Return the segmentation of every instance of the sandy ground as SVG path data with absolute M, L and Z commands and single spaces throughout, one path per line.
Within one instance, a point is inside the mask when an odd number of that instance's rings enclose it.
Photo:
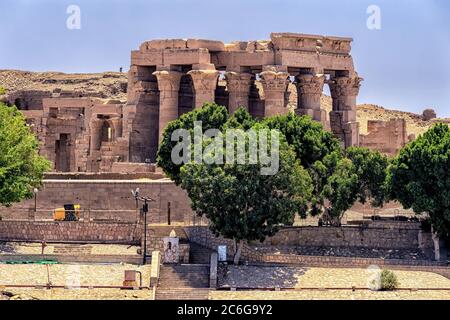
M 121 286 L 124 281 L 124 270 L 134 270 L 142 272 L 143 278 L 143 285 L 148 287 L 150 276 L 150 265 L 140 266 L 123 264 L 103 265 L 64 264 L 56 265 L 48 265 L 30 264 L 14 265 L 0 264 L 0 286 L 5 285 L 46 285 L 48 281 L 47 267 L 50 275 L 50 281 L 53 285 L 72 286 Z
M 212 300 L 450 300 L 450 291 L 421 291 L 413 292 L 407 291 L 385 292 L 359 291 L 355 292 L 349 291 L 339 291 L 335 290 L 321 291 L 302 290 L 304 291 L 288 292 L 246 291 L 235 292 L 217 291 L 211 292 L 209 299 Z
M 326 299 L 349 300 L 379 299 L 398 300 L 404 299 L 437 300 L 450 300 L 450 291 L 427 291 L 415 289 L 431 288 L 450 289 L 450 280 L 434 273 L 405 271 L 394 271 L 398 278 L 401 288 L 409 290 L 390 292 L 376 292 L 365 290 L 358 290 L 354 292 L 350 290 L 309 290 L 300 288 L 322 288 L 359 287 L 366 288 L 370 273 L 365 269 L 311 268 L 298 275 L 296 290 L 292 291 L 239 291 L 235 292 L 227 291 L 211 291 L 209 298 L 213 300 L 251 300 L 292 299 L 297 300 Z M 71 286 L 78 285 L 121 285 L 123 280 L 123 272 L 128 269 L 142 271 L 145 280 L 143 285 L 148 285 L 150 266 L 140 267 L 125 265 L 51 265 L 50 270 L 50 279 L 53 284 Z M 103 300 L 116 299 L 151 299 L 152 292 L 147 290 L 91 289 L 30 289 L 0 288 L 6 291 L 19 295 L 24 299 L 48 299 L 52 300 L 65 299 L 98 299 Z M 38 285 L 47 283 L 47 267 L 40 265 L 0 265 L 0 285 L 11 284 L 31 284 Z
M 344 269 L 310 268 L 303 274 L 297 276 L 297 281 L 296 290 L 288 291 L 238 291 L 234 292 L 226 291 L 212 291 L 209 298 L 213 300 L 328 300 L 450 300 L 450 290 L 430 291 L 421 290 L 416 291 L 417 288 L 423 289 L 428 288 L 450 289 L 450 280 L 442 276 L 432 273 L 426 272 L 394 271 L 398 278 L 400 289 L 413 289 L 411 290 L 400 290 L 392 292 L 376 292 L 368 290 L 357 290 L 353 292 L 352 290 L 309 290 L 300 288 L 349 288 L 353 286 L 364 288 L 368 288 L 368 281 L 371 277 L 369 271 L 365 269 Z

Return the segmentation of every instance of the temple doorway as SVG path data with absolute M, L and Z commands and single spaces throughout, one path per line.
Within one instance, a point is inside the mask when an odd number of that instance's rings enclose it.
M 55 141 L 55 152 L 56 156 L 55 161 L 55 170 L 58 172 L 70 172 L 70 134 L 60 134 L 60 139 Z

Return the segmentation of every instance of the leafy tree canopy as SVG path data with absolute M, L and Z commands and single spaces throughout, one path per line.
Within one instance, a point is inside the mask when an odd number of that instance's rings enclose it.
M 311 177 L 296 158 L 295 154 L 284 140 L 284 136 L 280 135 L 281 140 L 278 151 L 272 150 L 277 152 L 279 157 L 279 171 L 273 175 L 261 175 L 261 169 L 263 165 L 259 156 L 257 164 L 246 164 L 228 163 L 221 165 L 212 165 L 193 163 L 186 164 L 181 169 L 181 186 L 187 191 L 192 203 L 193 209 L 201 216 L 206 216 L 210 222 L 210 227 L 213 232 L 226 238 L 233 239 L 239 244 L 235 257 L 235 263 L 239 260 L 240 252 L 244 240 L 256 240 L 263 241 L 267 236 L 272 236 L 284 225 L 292 225 L 296 213 L 305 211 L 312 191 Z M 260 124 L 255 124 L 252 128 L 260 136 L 268 128 Z M 246 143 L 246 155 L 247 159 L 251 156 L 248 152 L 248 141 L 244 135 L 240 140 Z
M 293 147 L 297 157 L 305 168 L 309 169 L 314 165 L 316 161 L 320 161 L 332 152 L 340 150 L 340 144 L 338 139 L 333 136 L 333 134 L 324 130 L 321 124 L 313 120 L 308 116 L 299 116 L 291 112 L 286 115 L 275 116 L 267 118 L 261 121 L 271 129 L 277 129 L 285 135 L 288 144 Z
M 448 235 L 450 227 L 450 130 L 447 124 L 437 124 L 414 141 L 405 146 L 397 157 L 393 161 L 388 171 L 388 182 L 391 198 L 397 200 L 407 209 L 412 208 L 417 214 L 428 213 L 430 217 L 431 223 L 435 231 L 439 235 Z
M 50 169 L 50 163 L 45 159 L 38 155 L 38 143 L 35 137 L 30 131 L 21 112 L 14 107 L 9 107 L 4 104 L 0 103 L 0 204 L 8 206 L 15 202 L 31 197 L 33 188 L 40 186 L 45 171 Z
M 180 169 L 183 164 L 175 164 L 172 160 L 172 150 L 179 141 L 172 141 L 172 135 L 176 129 L 184 129 L 189 130 L 192 138 L 193 136 L 194 123 L 201 120 L 202 124 L 203 133 L 209 129 L 215 129 L 222 130 L 224 125 L 228 119 L 228 112 L 226 108 L 213 103 L 206 103 L 203 107 L 184 114 L 182 116 L 168 124 L 164 132 L 157 156 L 157 165 L 163 169 L 167 176 L 173 180 L 178 186 L 181 182 L 180 175 Z

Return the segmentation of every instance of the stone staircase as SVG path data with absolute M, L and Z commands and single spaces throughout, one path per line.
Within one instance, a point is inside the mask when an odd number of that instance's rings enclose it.
M 208 299 L 209 287 L 209 265 L 189 264 L 191 265 L 162 265 L 160 271 L 160 277 L 158 281 L 158 285 L 156 291 L 155 300 L 203 300 Z
M 192 264 L 209 264 L 210 262 L 211 253 L 215 252 L 214 251 L 210 249 L 195 243 L 190 242 L 190 254 L 189 256 L 191 265 Z
M 156 292 L 155 300 L 208 300 L 210 290 L 206 288 L 177 288 L 175 289 L 157 289 Z

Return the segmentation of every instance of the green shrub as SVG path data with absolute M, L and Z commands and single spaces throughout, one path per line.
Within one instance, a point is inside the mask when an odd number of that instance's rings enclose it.
M 0 86 L 0 95 L 2 95 L 6 94 L 6 89 L 4 87 Z
M 392 271 L 385 269 L 384 269 L 381 274 L 381 290 L 386 291 L 393 291 L 397 289 L 399 285 L 399 283 L 397 277 Z

